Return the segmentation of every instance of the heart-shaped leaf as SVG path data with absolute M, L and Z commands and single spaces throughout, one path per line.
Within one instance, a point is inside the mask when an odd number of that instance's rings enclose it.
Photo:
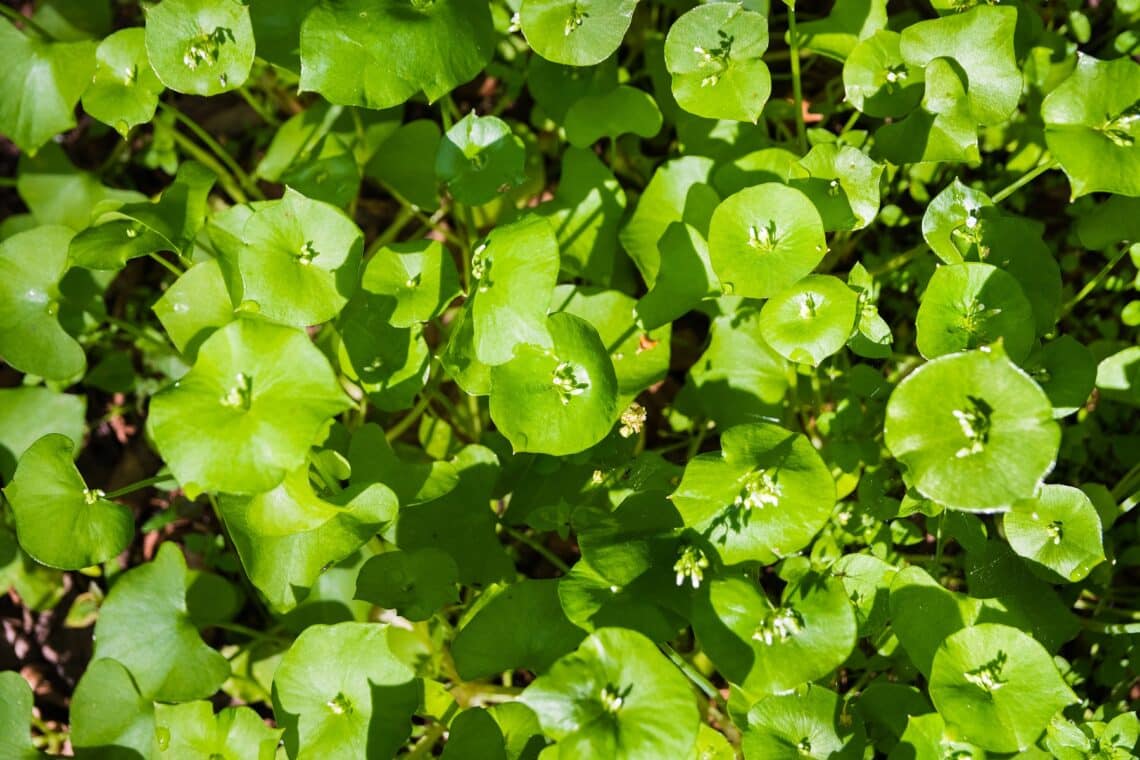
M 899 117 L 908 113 L 920 104 L 923 93 L 923 67 L 906 63 L 900 48 L 901 36 L 899 32 L 883 29 L 856 44 L 844 63 L 843 77 L 847 98 L 855 108 L 872 117 Z

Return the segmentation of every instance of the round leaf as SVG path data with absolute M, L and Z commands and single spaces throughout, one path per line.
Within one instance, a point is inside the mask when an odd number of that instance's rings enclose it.
M 762 57 L 768 46 L 768 24 L 765 15 L 747 10 L 739 3 L 709 3 L 689 10 L 673 23 L 667 35 L 664 50 L 666 65 L 672 77 L 672 92 L 680 106 L 691 113 L 708 118 L 756 122 L 771 92 L 771 76 Z
M 1012 510 L 1003 516 L 1003 526 L 1007 539 L 1015 552 L 1053 571 L 1068 581 L 1075 582 L 1084 579 L 1093 568 L 1105 559 L 1100 518 L 1089 497 L 1079 489 L 1062 485 L 1043 485 L 1035 498 L 1015 504 Z
M 614 760 L 654 760 L 687 757 L 693 753 L 700 721 L 694 692 L 685 677 L 662 655 L 648 638 L 630 630 L 610 628 L 591 633 L 576 651 L 562 658 L 526 688 L 520 700 L 536 712 L 545 734 L 557 740 L 557 757 L 563 760 L 587 757 L 610 758 Z
M 805 193 L 818 208 L 827 230 L 847 230 L 864 228 L 873 221 L 879 211 L 880 193 L 880 178 L 884 168 L 856 148 L 834 144 L 822 144 L 814 147 L 790 172 L 789 185 Z
M 491 418 L 517 451 L 533 451 L 556 455 L 567 455 L 590 448 L 607 435 L 617 418 L 618 383 L 610 357 L 596 330 L 587 321 L 563 311 L 550 316 L 546 322 L 554 345 L 548 349 L 526 344 L 518 346 L 513 360 L 491 368 Z
M 494 116 L 480 117 L 470 112 L 446 132 L 439 146 L 435 164 L 436 175 L 459 203 L 478 205 L 490 202 L 525 179 L 524 169 L 526 154 L 525 145 L 506 122 Z
M 318 440 L 330 417 L 351 406 L 324 356 L 301 331 L 256 321 L 238 320 L 219 329 L 202 344 L 194 367 L 185 376 L 152 398 L 148 420 L 149 434 L 180 485 L 189 492 L 216 491 L 231 493 L 260 493 L 281 483 L 287 473 L 304 465 L 306 452 Z
M 215 715 L 211 704 L 203 700 L 175 705 L 155 704 L 155 738 L 156 750 L 152 756 L 160 760 L 179 757 L 206 757 L 221 760 L 237 760 L 241 758 L 269 758 L 275 755 L 282 731 L 266 725 L 258 714 L 248 707 L 229 707 Z
M 146 17 L 145 41 L 150 63 L 159 80 L 167 87 L 177 92 L 205 96 L 214 95 L 241 87 L 248 78 L 255 55 L 255 42 L 248 5 L 238 0 L 164 0 L 148 10 Z
M 1017 362 L 1025 359 L 1033 345 L 1035 335 L 1033 311 L 1018 282 L 1003 270 L 989 264 L 966 262 L 937 269 L 923 294 L 916 318 L 917 345 L 923 356 L 930 358 L 989 345 L 1000 340 L 1009 356 Z
M 113 127 L 125 138 L 132 127 L 148 122 L 153 118 L 163 86 L 151 67 L 145 45 L 145 31 L 139 27 L 118 30 L 103 40 L 96 51 L 96 64 L 92 82 L 82 96 L 83 108 L 88 114 Z
M 822 259 L 827 249 L 822 220 L 814 205 L 802 192 L 778 183 L 764 183 L 735 193 L 717 206 L 710 224 L 708 241 L 712 264 L 726 294 L 758 298 L 767 298 L 790 286 L 812 271 Z
M 75 444 L 69 437 L 53 433 L 40 438 L 21 457 L 13 480 L 4 491 L 15 517 L 17 533 L 22 548 L 38 561 L 49 566 L 74 570 L 96 565 L 117 556 L 130 542 L 134 533 L 133 519 L 129 508 L 105 499 L 103 491 L 88 488 L 73 462 Z
M 358 577 L 355 598 L 365 600 L 382 607 L 395 609 L 404 617 L 412 621 L 427 620 L 441 607 L 458 602 L 458 569 L 449 555 L 437 549 L 426 548 L 412 552 L 392 551 L 372 557 L 362 566 Z
M 1054 713 L 1077 699 L 1063 680 L 1048 652 L 1034 639 L 1016 628 L 994 624 L 983 624 L 963 629 L 946 639 L 936 652 L 930 678 L 930 695 L 938 711 L 959 736 L 983 748 L 997 752 L 1018 752 L 1032 744 L 1045 730 Z
M 540 56 L 552 62 L 575 66 L 590 66 L 600 63 L 617 50 L 631 22 L 638 0 L 523 0 L 520 10 L 520 24 L 527 41 Z
M 745 760 L 801 760 L 806 757 L 815 760 L 856 760 L 863 756 L 864 732 L 862 723 L 854 721 L 846 711 L 847 707 L 835 692 L 818 685 L 811 685 L 796 693 L 766 697 L 749 710 L 742 743 Z
M 1033 495 L 1039 483 L 1052 468 L 1061 438 L 1047 397 L 1038 385 L 999 351 L 983 349 L 944 356 L 929 362 L 905 378 L 893 392 L 887 404 L 884 438 L 889 451 L 907 467 L 910 482 L 926 497 L 952 508 L 983 511 L 1003 508 Z
M 906 114 L 918 106 L 923 94 L 923 68 L 906 64 L 900 49 L 900 33 L 888 30 L 879 30 L 856 45 L 844 63 L 843 76 L 847 99 L 855 108 L 872 117 L 898 117 Z
M 392 326 L 409 328 L 412 324 L 427 322 L 441 313 L 460 292 L 459 280 L 452 257 L 439 242 L 426 240 L 387 245 L 374 253 L 364 272 L 362 288 L 372 293 L 392 297 L 397 302 L 390 318 Z
M 792 286 L 775 295 L 765 303 L 760 316 L 760 332 L 767 343 L 784 357 L 792 361 L 818 366 L 823 360 L 842 349 L 854 329 L 858 295 L 838 278 L 830 275 L 808 275 Z

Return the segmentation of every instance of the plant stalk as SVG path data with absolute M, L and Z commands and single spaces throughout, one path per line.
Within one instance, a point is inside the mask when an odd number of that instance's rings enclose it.
M 794 3 L 788 5 L 788 21 L 790 52 L 790 58 L 797 139 L 798 146 L 801 154 L 805 154 L 808 146 L 806 132 L 806 125 L 804 117 L 804 105 L 802 89 L 799 44 L 797 32 Z

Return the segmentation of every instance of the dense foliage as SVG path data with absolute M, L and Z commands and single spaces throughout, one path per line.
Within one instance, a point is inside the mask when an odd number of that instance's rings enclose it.
M 514 760 L 1130 758 L 1137 752 L 1140 612 L 1140 344 L 1140 1 L 1125 0 L 837 0 L 833 3 L 755 0 L 12 0 L 0 5 L 0 165 L 0 592 L 0 758 L 423 758 Z

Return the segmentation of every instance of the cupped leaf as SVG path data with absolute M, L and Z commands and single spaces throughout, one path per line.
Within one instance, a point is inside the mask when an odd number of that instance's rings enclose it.
M 527 41 L 540 56 L 552 62 L 574 66 L 591 66 L 602 62 L 617 49 L 630 25 L 638 0 L 523 0 L 520 10 L 520 24 Z
M 1033 346 L 1035 335 L 1033 311 L 1018 282 L 1003 270 L 989 264 L 967 262 L 960 264 L 938 267 L 922 296 L 916 319 L 917 345 L 923 356 L 929 358 L 990 345 L 1000 340 L 1007 354 L 1015 361 L 1024 360 Z
M 1033 499 L 1015 504 L 1012 510 L 1003 516 L 1003 528 L 1011 547 L 1020 555 L 1054 572 L 1069 582 L 1083 580 L 1093 568 L 1105 559 L 1100 518 L 1090 498 L 1078 488 L 1062 485 L 1044 485 Z
M 924 365 L 900 382 L 887 402 L 884 441 L 894 456 L 907 467 L 910 482 L 926 497 L 949 507 L 970 510 L 1003 509 L 1034 494 L 1040 481 L 1052 469 L 1061 437 L 1048 398 L 1037 384 L 998 350 L 982 349 L 943 356 Z
M 553 343 L 545 320 L 560 266 L 558 246 L 550 223 L 542 217 L 529 215 L 514 223 L 498 227 L 475 250 L 472 263 L 473 293 L 469 294 L 469 306 L 476 356 L 483 364 L 498 365 L 510 361 L 521 344 L 550 349 Z
M 331 416 L 351 406 L 326 359 L 302 331 L 244 319 L 222 326 L 201 345 L 194 367 L 177 382 L 152 397 L 147 429 L 181 487 L 194 494 L 205 490 L 242 494 L 259 493 L 273 488 L 285 478 L 286 473 L 303 466 L 308 449 L 317 441 Z
M 587 449 L 605 437 L 617 419 L 619 386 L 612 361 L 596 329 L 582 318 L 563 312 L 550 315 L 546 325 L 553 342 L 549 349 L 527 344 L 517 346 L 513 360 L 492 368 L 490 410 L 493 421 L 517 451 L 531 451 L 557 455 L 566 455 Z
M 874 220 L 879 210 L 880 191 L 879 186 L 883 167 L 856 148 L 834 144 L 822 144 L 814 147 L 790 172 L 789 185 L 804 192 L 816 206 L 827 230 L 847 230 L 864 228 Z
M 562 658 L 524 690 L 521 701 L 535 711 L 545 733 L 557 741 L 556 757 L 566 760 L 582 757 L 603 757 L 618 760 L 656 760 L 667 757 L 688 757 L 693 753 L 700 723 L 694 692 L 683 675 L 661 654 L 650 640 L 637 632 L 609 627 L 591 634 L 576 651 Z
M 392 652 L 388 626 L 374 623 L 345 622 L 334 625 L 315 625 L 305 629 L 282 658 L 273 678 L 273 700 L 278 723 L 285 728 L 284 740 L 289 756 L 301 760 L 334 757 L 394 756 L 411 732 L 411 718 L 422 698 L 423 684 L 411 668 Z
M 983 748 L 997 752 L 1015 752 L 1023 750 L 1043 734 L 1054 713 L 1077 699 L 1062 678 L 1051 656 L 1036 640 L 1016 628 L 995 624 L 983 624 L 964 629 L 950 636 L 939 648 L 934 658 L 930 680 L 930 695 L 938 711 L 959 736 Z
M 1127 57 L 1103 61 L 1079 52 L 1077 65 L 1070 76 L 1047 96 L 1040 107 L 1045 126 L 1045 137 L 1050 150 L 1070 179 L 1073 198 L 1097 191 L 1111 192 L 1129 196 L 1140 196 L 1140 159 L 1135 144 L 1140 137 L 1140 64 Z
M 202 343 L 216 328 L 224 326 L 235 319 L 235 309 L 219 259 L 209 259 L 188 269 L 165 291 L 152 307 L 168 336 L 189 361 L 193 362 Z
M 768 24 L 765 15 L 747 10 L 739 3 L 711 3 L 698 6 L 682 15 L 670 28 L 664 47 L 665 62 L 672 79 L 672 92 L 680 106 L 691 113 L 708 118 L 756 122 L 771 92 L 771 76 L 762 56 L 768 48 Z
M 905 115 L 918 106 L 923 94 L 923 70 L 921 66 L 909 65 L 902 56 L 900 46 L 901 36 L 898 32 L 882 29 L 857 44 L 844 62 L 843 77 L 847 98 L 855 108 L 872 117 L 897 117 Z
M 331 205 L 310 199 L 288 188 L 283 198 L 260 206 L 246 221 L 242 235 L 243 243 L 237 262 L 241 277 L 243 302 L 250 302 L 249 308 L 267 319 L 298 327 L 321 323 L 335 317 L 356 290 L 363 249 L 363 237 L 359 229 L 343 212 Z
M 488 4 L 479 0 L 320 0 L 302 22 L 300 39 L 301 89 L 318 92 L 332 103 L 378 109 L 399 105 L 421 91 L 433 102 L 457 86 L 474 78 L 493 56 L 494 32 Z
M 81 346 L 61 325 L 59 319 L 60 295 L 59 284 L 67 269 L 68 260 L 67 251 L 74 232 L 63 226 L 42 225 L 0 241 L 0 357 L 17 370 L 55 380 L 68 380 L 82 373 L 86 367 L 86 356 Z
M 222 655 L 205 644 L 189 618 L 186 603 L 186 564 L 180 549 L 171 542 L 162 544 L 154 561 L 137 567 L 123 574 L 112 588 L 100 610 L 95 630 L 95 660 L 112 659 L 125 666 L 138 685 L 139 692 L 149 700 L 172 702 L 209 698 L 230 674 L 230 665 Z
M 140 693 L 132 674 L 117 660 L 102 658 L 90 663 L 76 687 L 70 704 L 71 742 L 80 757 L 88 754 L 92 756 L 131 759 L 150 756 L 155 738 L 154 701 Z
M 525 145 L 506 122 L 494 116 L 480 116 L 470 113 L 449 129 L 444 135 L 435 159 L 435 174 L 458 202 L 474 205 L 488 203 L 525 180 L 524 168 L 526 156 Z
M 3 491 L 14 513 L 18 538 L 23 549 L 39 562 L 57 568 L 74 570 L 96 565 L 118 555 L 130 542 L 134 533 L 133 519 L 129 508 L 104 499 L 104 491 L 89 488 L 73 463 L 75 444 L 68 436 L 52 433 L 39 439 L 22 454 L 12 482 Z
M 755 423 L 729 428 L 721 437 L 722 452 L 702 455 L 690 460 L 680 484 L 670 497 L 687 526 L 693 527 L 706 538 L 725 564 L 753 561 L 767 564 L 794 553 L 808 544 L 828 519 L 835 502 L 835 486 L 827 467 L 807 438 L 770 423 Z
M 452 258 L 439 242 L 426 240 L 387 245 L 374 253 L 364 272 L 362 288 L 372 293 L 393 298 L 396 302 L 390 320 L 395 327 L 408 327 L 416 323 L 427 322 L 441 313 L 460 292 L 459 278 Z
M 619 627 L 637 631 L 656 641 L 670 641 L 686 624 L 685 620 L 670 609 L 679 603 L 684 604 L 682 597 L 687 591 L 676 584 L 669 564 L 657 565 L 628 584 L 620 586 L 602 575 L 584 559 L 576 563 L 568 574 L 561 579 L 558 586 L 558 595 L 567 618 L 582 629 L 592 632 L 607 627 Z
M 830 275 L 808 275 L 790 287 L 774 295 L 765 303 L 760 316 L 760 333 L 770 346 L 790 361 L 817 365 L 843 348 L 855 327 L 858 294 L 837 278 Z
M 956 178 L 947 186 L 928 204 L 922 219 L 922 234 L 928 245 L 947 264 L 961 263 L 965 252 L 980 238 L 980 228 L 983 209 L 993 208 L 993 202 L 985 193 L 965 185 Z
M 87 403 L 86 396 L 58 393 L 43 387 L 24 387 L 0 389 L 0 478 L 9 483 L 16 470 L 17 463 L 22 454 L 39 439 L 51 433 L 63 435 L 73 443 L 73 454 L 78 452 L 83 441 Z
M 809 685 L 793 693 L 768 697 L 756 703 L 748 712 L 742 743 L 745 760 L 798 760 L 802 758 L 817 760 L 855 760 L 862 757 L 865 738 L 863 723 L 847 712 L 847 706 L 835 692 L 818 685 Z
M 391 551 L 372 557 L 361 568 L 357 581 L 355 597 L 386 608 L 396 609 L 403 617 L 415 621 L 428 619 L 441 607 L 458 601 L 458 568 L 449 555 L 437 549 L 427 548 L 411 552 Z
M 255 41 L 248 5 L 238 0 L 164 0 L 149 9 L 146 16 L 145 41 L 150 63 L 159 80 L 167 87 L 177 92 L 204 96 L 215 95 L 241 87 L 248 78 L 255 55 Z
M 93 42 L 45 42 L 34 35 L 21 33 L 8 20 L 0 23 L 0 47 L 9 55 L 9 63 L 0 74 L 0 132 L 7 136 L 22 150 L 33 155 L 55 135 L 75 126 L 74 108 L 90 82 L 95 65 L 95 46 Z
M 827 251 L 823 222 L 814 204 L 801 191 L 776 183 L 764 183 L 735 193 L 717 206 L 711 220 L 708 239 L 712 264 L 726 294 L 766 299 L 790 286 L 812 271 Z
M 326 499 L 316 494 L 310 482 L 308 465 L 292 472 L 275 489 L 249 497 L 223 495 L 219 501 L 219 510 L 249 579 L 264 595 L 274 610 L 287 611 L 303 600 L 323 572 L 352 555 L 384 526 L 395 518 L 398 507 L 396 497 L 387 487 L 377 483 L 366 486 L 355 486 Z
M 113 127 L 125 138 L 131 128 L 149 121 L 154 117 L 159 97 L 165 88 L 151 67 L 145 44 L 145 31 L 139 27 L 118 30 L 103 40 L 96 49 L 96 64 L 92 80 L 82 97 L 83 108 L 91 116 Z
M 707 604 L 697 606 L 693 617 L 694 631 L 708 655 L 727 678 L 751 693 L 781 693 L 822 677 L 843 663 L 854 648 L 857 630 L 855 615 L 845 589 L 837 579 L 808 575 L 787 587 L 779 605 L 773 605 L 761 589 L 746 578 L 729 578 L 713 581 L 709 586 Z
M 268 727 L 254 710 L 248 707 L 228 707 L 215 715 L 211 704 L 203 700 L 175 705 L 155 704 L 155 749 L 151 756 L 159 760 L 182 757 L 207 757 L 213 760 L 271 760 L 275 757 L 282 730 Z
M 604 137 L 615 139 L 621 135 L 632 133 L 650 139 L 660 131 L 663 121 L 659 107 L 651 95 L 637 88 L 621 85 L 601 94 L 587 95 L 576 101 L 568 110 L 564 124 L 567 138 L 572 145 L 579 148 L 586 148 Z

